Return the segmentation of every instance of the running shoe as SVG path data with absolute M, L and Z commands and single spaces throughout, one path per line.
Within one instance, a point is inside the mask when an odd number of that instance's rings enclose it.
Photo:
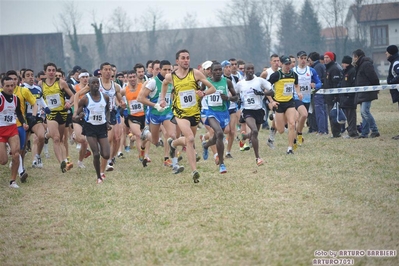
M 203 152 L 202 156 L 203 154 L 203 159 L 206 160 L 208 159 L 209 153 L 208 148 L 205 147 L 206 143 L 205 141 L 203 142 L 202 143 Z
M 196 170 L 192 172 L 192 176 L 194 183 L 198 183 L 199 181 L 200 175 Z
M 240 139 L 239 142 L 240 151 L 245 151 L 244 146 L 244 141 L 243 143 Z
M 147 158 L 144 158 L 142 161 L 142 163 L 143 167 L 147 167 L 147 162 L 148 164 Z
M 24 169 L 22 173 L 20 173 L 19 177 L 20 175 L 20 179 L 22 183 L 25 183 L 27 178 L 28 178 L 28 174 Z
M 13 188 L 18 189 L 19 187 L 15 181 L 12 181 L 9 186 L 11 188 Z
M 264 163 L 263 159 L 259 158 L 256 158 L 256 162 L 257 166 L 260 166 L 264 164 Z
M 177 164 L 173 167 L 172 172 L 174 174 L 178 174 L 184 171 L 184 166 L 181 166 Z
M 226 153 L 226 154 L 225 158 L 228 159 L 232 159 L 233 158 L 231 154 L 230 153 Z
M 67 163 L 64 161 L 62 161 L 60 165 L 60 166 L 62 173 L 65 173 L 67 171 L 66 166 L 67 168 Z
M 98 184 L 102 184 L 103 183 L 103 179 L 99 178 L 98 177 L 96 183 Z
M 167 159 L 166 161 L 165 159 L 163 165 L 167 167 L 172 167 L 173 165 L 173 164 L 171 159 Z
M 219 169 L 220 174 L 222 174 L 227 173 L 227 172 L 226 168 L 224 164 L 220 164 Z
M 84 164 L 82 163 L 84 162 L 78 161 L 78 168 L 83 169 L 85 169 L 86 168 Z
M 106 169 L 105 169 L 107 172 L 112 171 L 114 170 L 113 163 L 109 163 L 106 165 Z
M 304 141 L 304 139 L 302 135 L 298 135 L 297 138 L 297 143 L 299 146 L 303 146 L 302 145 Z
M 287 151 L 287 155 L 293 155 L 294 153 L 292 149 L 291 149 Z
M 66 170 L 68 171 L 72 169 L 73 167 L 73 163 L 72 162 L 68 162 L 66 166 Z
M 250 150 L 250 146 L 246 143 L 244 143 L 243 150 L 246 151 Z
M 274 142 L 275 141 L 273 141 L 269 138 L 267 142 L 267 144 L 271 149 L 275 149 Z

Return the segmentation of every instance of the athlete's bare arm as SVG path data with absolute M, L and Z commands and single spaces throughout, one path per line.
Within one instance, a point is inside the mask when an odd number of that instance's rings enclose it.
M 165 99 L 165 95 L 166 95 L 168 89 L 168 85 L 172 83 L 172 77 L 170 73 L 169 73 L 167 74 L 166 74 L 164 79 L 162 83 L 162 88 L 160 96 L 160 105 L 161 107 L 165 107 L 167 103 L 166 103 Z
M 120 85 L 115 83 L 115 85 L 116 97 L 120 104 L 120 107 L 123 109 L 127 108 L 126 107 L 126 103 L 124 102 L 122 98 L 121 89 Z
M 206 92 L 200 91 L 202 90 L 197 90 L 197 92 L 198 96 L 202 97 L 206 95 L 213 94 L 215 91 L 216 93 L 216 88 L 209 82 L 204 74 L 200 71 L 196 69 L 193 69 L 194 73 L 194 78 L 195 76 L 196 81 L 201 81 L 202 83 L 203 84 L 208 87 L 207 91 Z

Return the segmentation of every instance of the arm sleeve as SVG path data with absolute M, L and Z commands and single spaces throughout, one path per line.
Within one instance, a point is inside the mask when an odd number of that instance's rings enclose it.
M 395 74 L 396 72 L 396 77 L 391 78 L 393 79 L 387 80 L 388 84 L 399 84 L 399 61 L 395 61 L 392 70 Z
M 279 76 L 278 71 L 276 72 L 274 72 L 270 77 L 268 81 L 269 81 L 269 83 L 273 85 L 277 80 L 278 82 L 278 78 Z
M 33 106 L 36 102 L 36 97 L 31 93 L 29 89 L 25 88 L 23 88 L 23 96 L 25 100 L 26 101 Z
M 261 82 L 262 88 L 268 90 L 268 91 L 271 90 L 271 86 L 270 82 L 262 78 L 260 78 Z
M 312 80 L 311 78 L 312 82 L 314 82 L 316 85 L 316 90 L 320 89 L 322 85 L 322 83 L 315 69 L 314 68 L 310 68 L 311 70 L 312 76 Z

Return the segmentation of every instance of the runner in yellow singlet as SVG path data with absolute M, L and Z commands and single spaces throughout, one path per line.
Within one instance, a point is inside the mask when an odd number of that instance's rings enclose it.
M 67 115 L 67 111 L 73 103 L 73 94 L 64 80 L 57 79 L 55 75 L 57 68 L 54 63 L 48 63 L 43 67 L 46 74 L 46 78 L 37 84 L 42 88 L 43 96 L 47 104 L 51 111 L 51 113 L 47 115 L 47 133 L 45 134 L 45 138 L 52 138 L 53 142 L 54 152 L 61 166 L 61 171 L 64 173 L 73 167 L 73 164 L 67 162 L 65 148 L 60 142 L 63 137 Z M 64 97 L 66 92 L 70 97 L 70 102 L 66 101 Z
M 196 159 L 194 145 L 195 135 L 200 118 L 200 99 L 206 95 L 214 93 L 216 90 L 214 86 L 210 83 L 202 72 L 196 69 L 190 68 L 190 55 L 188 51 L 184 49 L 176 52 L 176 61 L 178 68 L 170 74 L 166 74 L 165 78 L 162 84 L 162 91 L 160 97 L 160 107 L 166 107 L 165 96 L 168 89 L 168 84 L 173 84 L 174 88 L 172 93 L 173 97 L 172 107 L 174 118 L 184 137 L 173 140 L 172 138 L 167 139 L 170 146 L 170 157 L 173 158 L 175 157 L 176 146 L 186 146 L 186 152 L 190 166 L 192 170 L 192 175 L 194 183 L 198 183 L 200 175 L 196 169 Z M 201 81 L 209 89 L 205 92 L 200 90 L 197 81 Z
M 294 140 L 296 136 L 295 125 L 296 110 L 293 95 L 296 90 L 299 100 L 302 100 L 303 96 L 298 85 L 298 76 L 295 72 L 291 70 L 291 59 L 287 56 L 282 56 L 280 60 L 282 64 L 282 68 L 270 76 L 269 82 L 274 85 L 275 93 L 274 97 L 268 96 L 270 109 L 276 108 L 275 121 L 276 129 L 281 135 L 285 130 L 285 124 L 288 124 L 288 145 L 287 154 L 293 154 Z

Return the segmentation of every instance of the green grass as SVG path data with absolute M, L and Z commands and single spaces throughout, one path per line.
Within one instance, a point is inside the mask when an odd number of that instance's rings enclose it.
M 182 162 L 186 169 L 181 175 L 175 175 L 161 165 L 162 149 L 151 147 L 150 157 L 154 161 L 146 168 L 141 167 L 134 150 L 123 160 L 118 160 L 115 171 L 107 174 L 107 178 L 102 185 L 95 185 L 95 173 L 90 159 L 85 161 L 86 169 L 74 169 L 63 175 L 53 156 L 44 162 L 44 169 L 31 169 L 30 152 L 26 164 L 29 175 L 28 182 L 18 190 L 8 188 L 9 170 L 5 165 L 0 168 L 0 265 L 311 265 L 315 250 L 356 250 L 379 249 L 399 250 L 399 167 L 398 163 L 399 142 L 390 138 L 399 133 L 397 105 L 391 104 L 389 92 L 383 90 L 378 101 L 373 102 L 372 109 L 382 136 L 375 139 L 333 139 L 304 134 L 305 142 L 293 156 L 286 156 L 287 134 L 277 135 L 277 148 L 273 151 L 266 146 L 267 131 L 260 132 L 260 153 L 266 164 L 260 167 L 256 166 L 253 151 L 239 152 L 237 142 L 233 148 L 233 158 L 225 161 L 229 173 L 221 175 L 211 159 L 197 163 L 201 174 L 200 183 L 193 184 L 185 157 Z M 399 258 L 381 258 L 359 257 L 354 259 L 356 265 L 399 265 Z M 71 152 L 75 163 L 78 155 L 73 146 Z M 197 137 L 197 147 L 201 146 Z

